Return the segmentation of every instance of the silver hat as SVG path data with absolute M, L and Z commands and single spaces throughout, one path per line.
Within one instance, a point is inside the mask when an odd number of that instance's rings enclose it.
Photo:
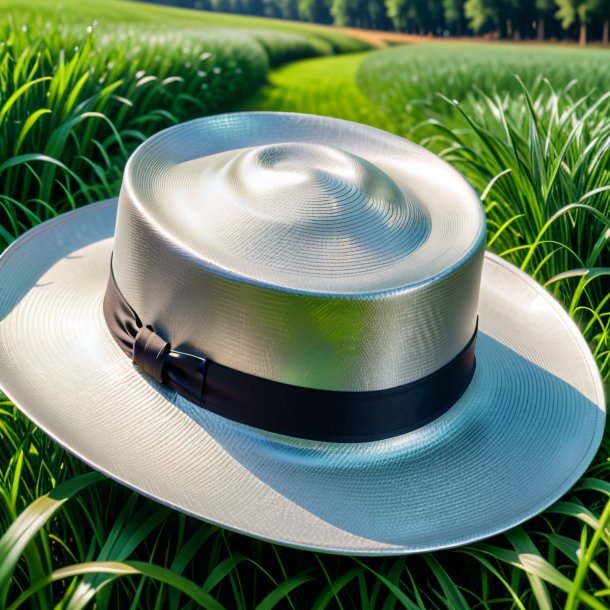
M 503 531 L 537 514 L 565 493 L 585 471 L 602 438 L 606 407 L 600 375 L 584 339 L 560 305 L 529 276 L 484 249 L 485 217 L 480 201 L 466 181 L 444 161 L 408 141 L 373 128 L 329 118 L 285 113 L 239 113 L 203 118 L 170 128 L 143 142 L 127 163 L 120 197 L 65 214 L 26 233 L 0 257 L 0 385 L 22 411 L 62 445 L 96 469 L 157 501 L 233 530 L 297 547 L 352 554 L 394 554 L 426 551 L 464 544 Z

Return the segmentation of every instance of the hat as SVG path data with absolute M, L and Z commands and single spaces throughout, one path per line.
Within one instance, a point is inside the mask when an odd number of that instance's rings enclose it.
M 562 307 L 528 275 L 484 249 L 485 214 L 477 195 L 459 173 L 433 154 L 401 138 L 367 126 L 318 116 L 256 112 L 206 117 L 165 129 L 140 145 L 126 165 L 120 197 L 81 208 L 39 225 L 14 242 L 0 258 L 0 386 L 24 413 L 66 449 L 97 470 L 159 502 L 223 527 L 295 547 L 349 554 L 397 554 L 427 551 L 464 544 L 501 532 L 543 511 L 575 483 L 592 459 L 602 438 L 606 412 L 601 378 L 585 341 Z

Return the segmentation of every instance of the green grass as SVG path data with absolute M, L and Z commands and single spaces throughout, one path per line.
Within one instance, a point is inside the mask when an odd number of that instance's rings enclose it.
M 258 94 L 248 100 L 240 109 L 276 110 L 326 115 L 364 123 L 388 130 L 392 130 L 393 124 L 363 92 L 356 82 L 359 65 L 367 55 L 359 53 L 328 58 L 312 59 L 291 63 L 271 73 L 269 77 L 269 83 L 262 88 Z
M 322 113 L 381 126 L 424 144 L 458 167 L 481 194 L 488 216 L 488 245 L 547 284 L 564 303 L 586 334 L 606 378 L 609 374 L 610 102 L 607 52 L 508 46 L 428 45 L 395 48 L 372 53 L 308 59 L 269 72 L 270 64 L 361 47 L 320 29 L 239 17 L 189 13 L 110 0 L 104 4 L 67 0 L 59 28 L 51 3 L 11 2 L 13 22 L 0 21 L 0 230 L 4 245 L 43 219 L 117 192 L 125 159 L 139 142 L 162 127 L 202 114 L 242 107 Z M 610 600 L 610 530 L 609 437 L 584 477 L 561 501 L 527 524 L 480 544 L 418 557 L 364 560 L 302 552 L 264 543 L 210 526 L 151 502 L 89 471 L 37 430 L 9 401 L 0 399 L 0 608 L 293 608 L 472 609 L 607 608 Z M 94 18 L 99 22 L 92 32 L 84 31 Z
M 135 147 L 153 132 L 178 122 L 230 108 L 265 82 L 270 67 L 293 59 L 363 48 L 350 38 L 315 27 L 288 26 L 270 20 L 268 31 L 259 27 L 267 22 L 257 19 L 255 29 L 225 29 L 227 22 L 245 28 L 252 20 L 184 11 L 113 0 L 104 3 L 98 19 L 87 21 L 99 8 L 94 2 L 68 0 L 67 5 L 73 12 L 56 13 L 53 3 L 10 3 L 11 9 L 0 22 L 0 249 L 26 229 L 60 212 L 115 194 L 120 183 L 122 166 Z M 142 13 L 144 21 L 134 21 Z
M 241 37 L 254 37 L 263 44 L 270 40 L 272 49 L 274 42 L 284 35 L 287 40 L 298 40 L 312 48 L 311 55 L 359 51 L 369 47 L 361 41 L 334 31 L 330 28 L 313 24 L 299 23 L 275 19 L 189 10 L 157 5 L 144 4 L 140 2 L 119 0 L 62 0 L 60 4 L 47 0 L 0 0 L 0 13 L 6 11 L 19 16 L 23 23 L 40 18 L 55 21 L 58 15 L 74 23 L 88 25 L 94 21 L 106 26 L 113 24 L 137 24 L 139 28 L 143 26 L 159 31 L 164 31 L 167 27 L 178 29 L 238 29 Z
M 482 94 L 497 93 L 503 104 L 516 103 L 519 107 L 521 87 L 515 76 L 519 77 L 529 89 L 536 86 L 546 78 L 557 91 L 570 86 L 571 96 L 577 97 L 591 93 L 600 94 L 610 89 L 610 51 L 601 49 L 575 49 L 574 47 L 494 44 L 453 43 L 441 44 L 414 45 L 389 48 L 370 55 L 362 65 L 358 74 L 358 84 L 370 99 L 382 110 L 399 121 L 402 129 L 410 133 L 412 125 L 419 120 L 431 118 L 431 112 L 460 119 L 458 113 L 451 112 L 438 94 L 442 94 L 459 102 L 466 110 L 488 115 L 490 108 L 478 108 L 484 102 Z

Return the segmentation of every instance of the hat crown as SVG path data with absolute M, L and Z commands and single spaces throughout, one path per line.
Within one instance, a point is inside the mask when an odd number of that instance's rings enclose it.
M 271 380 L 310 388 L 356 391 L 387 389 L 415 381 L 440 369 L 464 349 L 475 331 L 485 229 L 484 213 L 478 197 L 458 173 L 434 155 L 405 140 L 369 127 L 328 118 L 278 113 L 240 113 L 203 118 L 173 127 L 150 138 L 134 153 L 127 164 L 120 201 L 114 245 L 113 268 L 118 287 L 145 324 L 150 324 L 173 348 L 199 355 L 234 369 Z
M 297 283 L 302 276 L 325 278 L 350 275 L 364 276 L 405 258 L 425 241 L 429 232 L 430 217 L 415 199 L 405 197 L 403 190 L 383 170 L 361 157 L 333 146 L 302 142 L 287 142 L 229 151 L 181 163 L 180 171 L 197 177 L 192 181 L 184 180 L 177 190 L 175 216 L 188 224 L 195 208 L 201 215 L 201 222 L 192 227 L 184 226 L 181 231 L 195 231 L 200 250 L 219 252 L 218 260 L 237 259 L 256 267 L 256 275 L 260 280 L 274 281 L 277 270 L 291 275 Z

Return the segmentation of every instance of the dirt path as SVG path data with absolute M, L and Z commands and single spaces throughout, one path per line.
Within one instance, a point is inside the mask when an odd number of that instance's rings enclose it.
M 327 26 L 332 30 L 364 41 L 375 47 L 381 47 L 390 45 L 420 43 L 433 41 L 437 41 L 440 39 L 424 36 L 413 35 L 397 32 L 393 32 L 334 26 Z

